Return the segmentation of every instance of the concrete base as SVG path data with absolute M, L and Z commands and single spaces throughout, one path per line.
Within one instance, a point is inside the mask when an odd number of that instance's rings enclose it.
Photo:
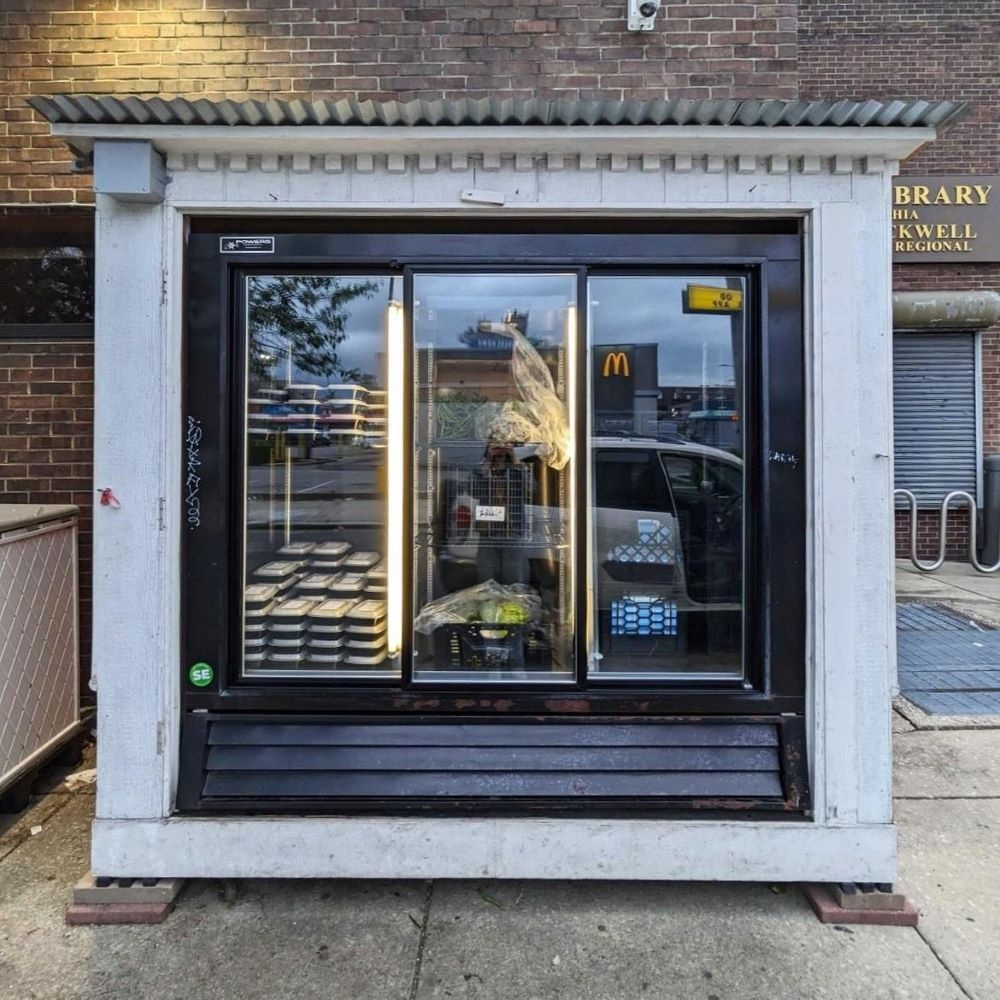
M 173 908 L 173 902 L 169 903 L 124 903 L 70 904 L 65 913 L 65 923 L 69 925 L 111 925 L 134 924 L 158 924 L 164 921 Z
M 173 817 L 162 820 L 96 820 L 93 827 L 92 868 L 98 875 L 139 878 L 152 871 L 180 878 L 485 878 L 822 882 L 860 881 L 891 884 L 896 878 L 896 829 L 890 824 L 827 827 L 805 822 L 750 822 L 694 820 L 393 817 L 265 817 Z
M 919 922 L 919 912 L 913 904 L 897 893 L 875 894 L 894 898 L 881 901 L 883 905 L 876 905 L 871 901 L 866 902 L 865 897 L 870 894 L 857 893 L 857 897 L 837 892 L 826 885 L 814 883 L 805 883 L 800 888 L 821 923 L 836 924 L 861 924 L 887 926 L 916 927 Z M 895 903 L 899 908 L 888 908 L 889 903 Z

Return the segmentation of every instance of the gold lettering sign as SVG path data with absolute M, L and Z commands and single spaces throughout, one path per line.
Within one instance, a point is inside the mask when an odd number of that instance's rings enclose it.
M 899 263 L 916 262 L 1000 262 L 1000 176 L 965 176 L 937 175 L 925 177 L 898 176 L 894 181 L 892 212 L 892 245 L 894 260 Z
M 689 313 L 736 313 L 741 311 L 743 306 L 743 292 L 739 290 L 719 287 L 692 285 L 688 285 L 685 291 L 684 302 L 685 311 Z
M 602 375 L 605 379 L 612 375 L 617 376 L 621 375 L 625 377 L 630 377 L 630 370 L 628 358 L 624 352 L 618 351 L 611 351 L 605 357 L 602 369 Z

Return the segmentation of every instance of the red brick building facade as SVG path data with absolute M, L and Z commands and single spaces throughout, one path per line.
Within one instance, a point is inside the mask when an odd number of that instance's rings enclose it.
M 32 94 L 72 93 L 273 99 L 304 96 L 378 98 L 486 97 L 736 98 L 921 97 L 968 100 L 974 107 L 973 117 L 903 166 L 904 172 L 1000 173 L 1000 1 L 943 3 L 938 0 L 806 0 L 800 3 L 665 1 L 651 33 L 627 32 L 625 0 L 538 3 L 357 0 L 3 0 L 0 4 L 0 236 L 27 232 L 44 210 L 85 206 L 92 200 L 89 175 L 76 171 L 64 147 L 24 102 Z M 90 474 L 92 389 L 91 344 L 86 338 L 49 341 L 8 336 L 0 342 L 0 380 L 5 390 L 0 416 L 0 477 L 5 501 L 74 502 L 83 509 L 82 551 L 84 635 L 86 631 L 90 508 L 96 493 Z M 1000 289 L 1000 265 L 897 265 L 898 289 Z M 1000 328 L 983 339 L 984 453 L 1000 452 Z M 920 524 L 925 546 L 930 544 L 931 521 Z M 956 517 L 955 544 L 961 541 L 961 521 Z

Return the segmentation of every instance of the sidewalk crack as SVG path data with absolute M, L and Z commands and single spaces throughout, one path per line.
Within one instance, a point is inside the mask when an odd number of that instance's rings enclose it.
M 968 1000 L 976 1000 L 975 996 L 966 988 L 956 974 L 942 957 L 934 946 L 918 925 L 915 929 L 918 935 L 931 952 L 934 957 L 941 966 L 948 974 L 962 994 Z
M 1000 797 L 996 795 L 893 795 L 894 801 L 997 801 Z
M 427 937 L 434 885 L 434 881 L 428 880 L 427 885 L 420 928 L 420 935 L 411 985 L 407 1000 L 416 1000 L 420 982 L 423 958 Z

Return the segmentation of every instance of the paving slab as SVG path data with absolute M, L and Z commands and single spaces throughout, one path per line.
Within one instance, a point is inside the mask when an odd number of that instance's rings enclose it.
M 255 996 L 271 1000 L 391 1000 L 409 997 L 420 936 L 419 926 L 427 890 L 423 882 L 250 881 L 235 883 L 201 882 L 189 884 L 166 923 L 156 926 L 66 927 L 62 920 L 73 886 L 87 868 L 92 797 L 73 794 L 66 806 L 48 818 L 41 833 L 24 842 L 0 864 L 0 999 L 5 1000 L 240 1000 Z
M 913 929 L 821 925 L 795 887 L 734 884 L 698 884 L 453 882 L 435 884 L 417 999 L 474 998 L 481 1000 L 551 1000 L 584 997 L 588 1000 L 800 1000 L 896 1000 L 900 998 L 960 999 L 961 991 Z
M 914 568 L 909 560 L 905 559 L 896 562 L 896 593 L 901 596 L 913 595 L 923 597 L 938 594 L 944 597 L 963 599 L 976 603 L 984 601 L 1000 602 L 1000 573 L 984 574 L 978 572 L 965 562 L 945 562 L 940 569 L 932 573 L 924 573 Z
M 906 600 L 912 599 L 927 600 L 945 600 L 971 596 L 968 592 L 955 587 L 944 581 L 939 572 L 926 574 L 913 570 L 909 562 L 897 561 L 895 584 L 897 597 Z
M 894 795 L 898 798 L 918 798 L 991 797 L 1000 799 L 1000 728 L 995 730 L 920 732 L 897 734 L 894 740 Z
M 997 1000 L 1000 990 L 1000 799 L 948 801 L 897 801 L 896 815 L 900 830 L 902 885 L 921 910 L 921 933 L 973 1000 Z

